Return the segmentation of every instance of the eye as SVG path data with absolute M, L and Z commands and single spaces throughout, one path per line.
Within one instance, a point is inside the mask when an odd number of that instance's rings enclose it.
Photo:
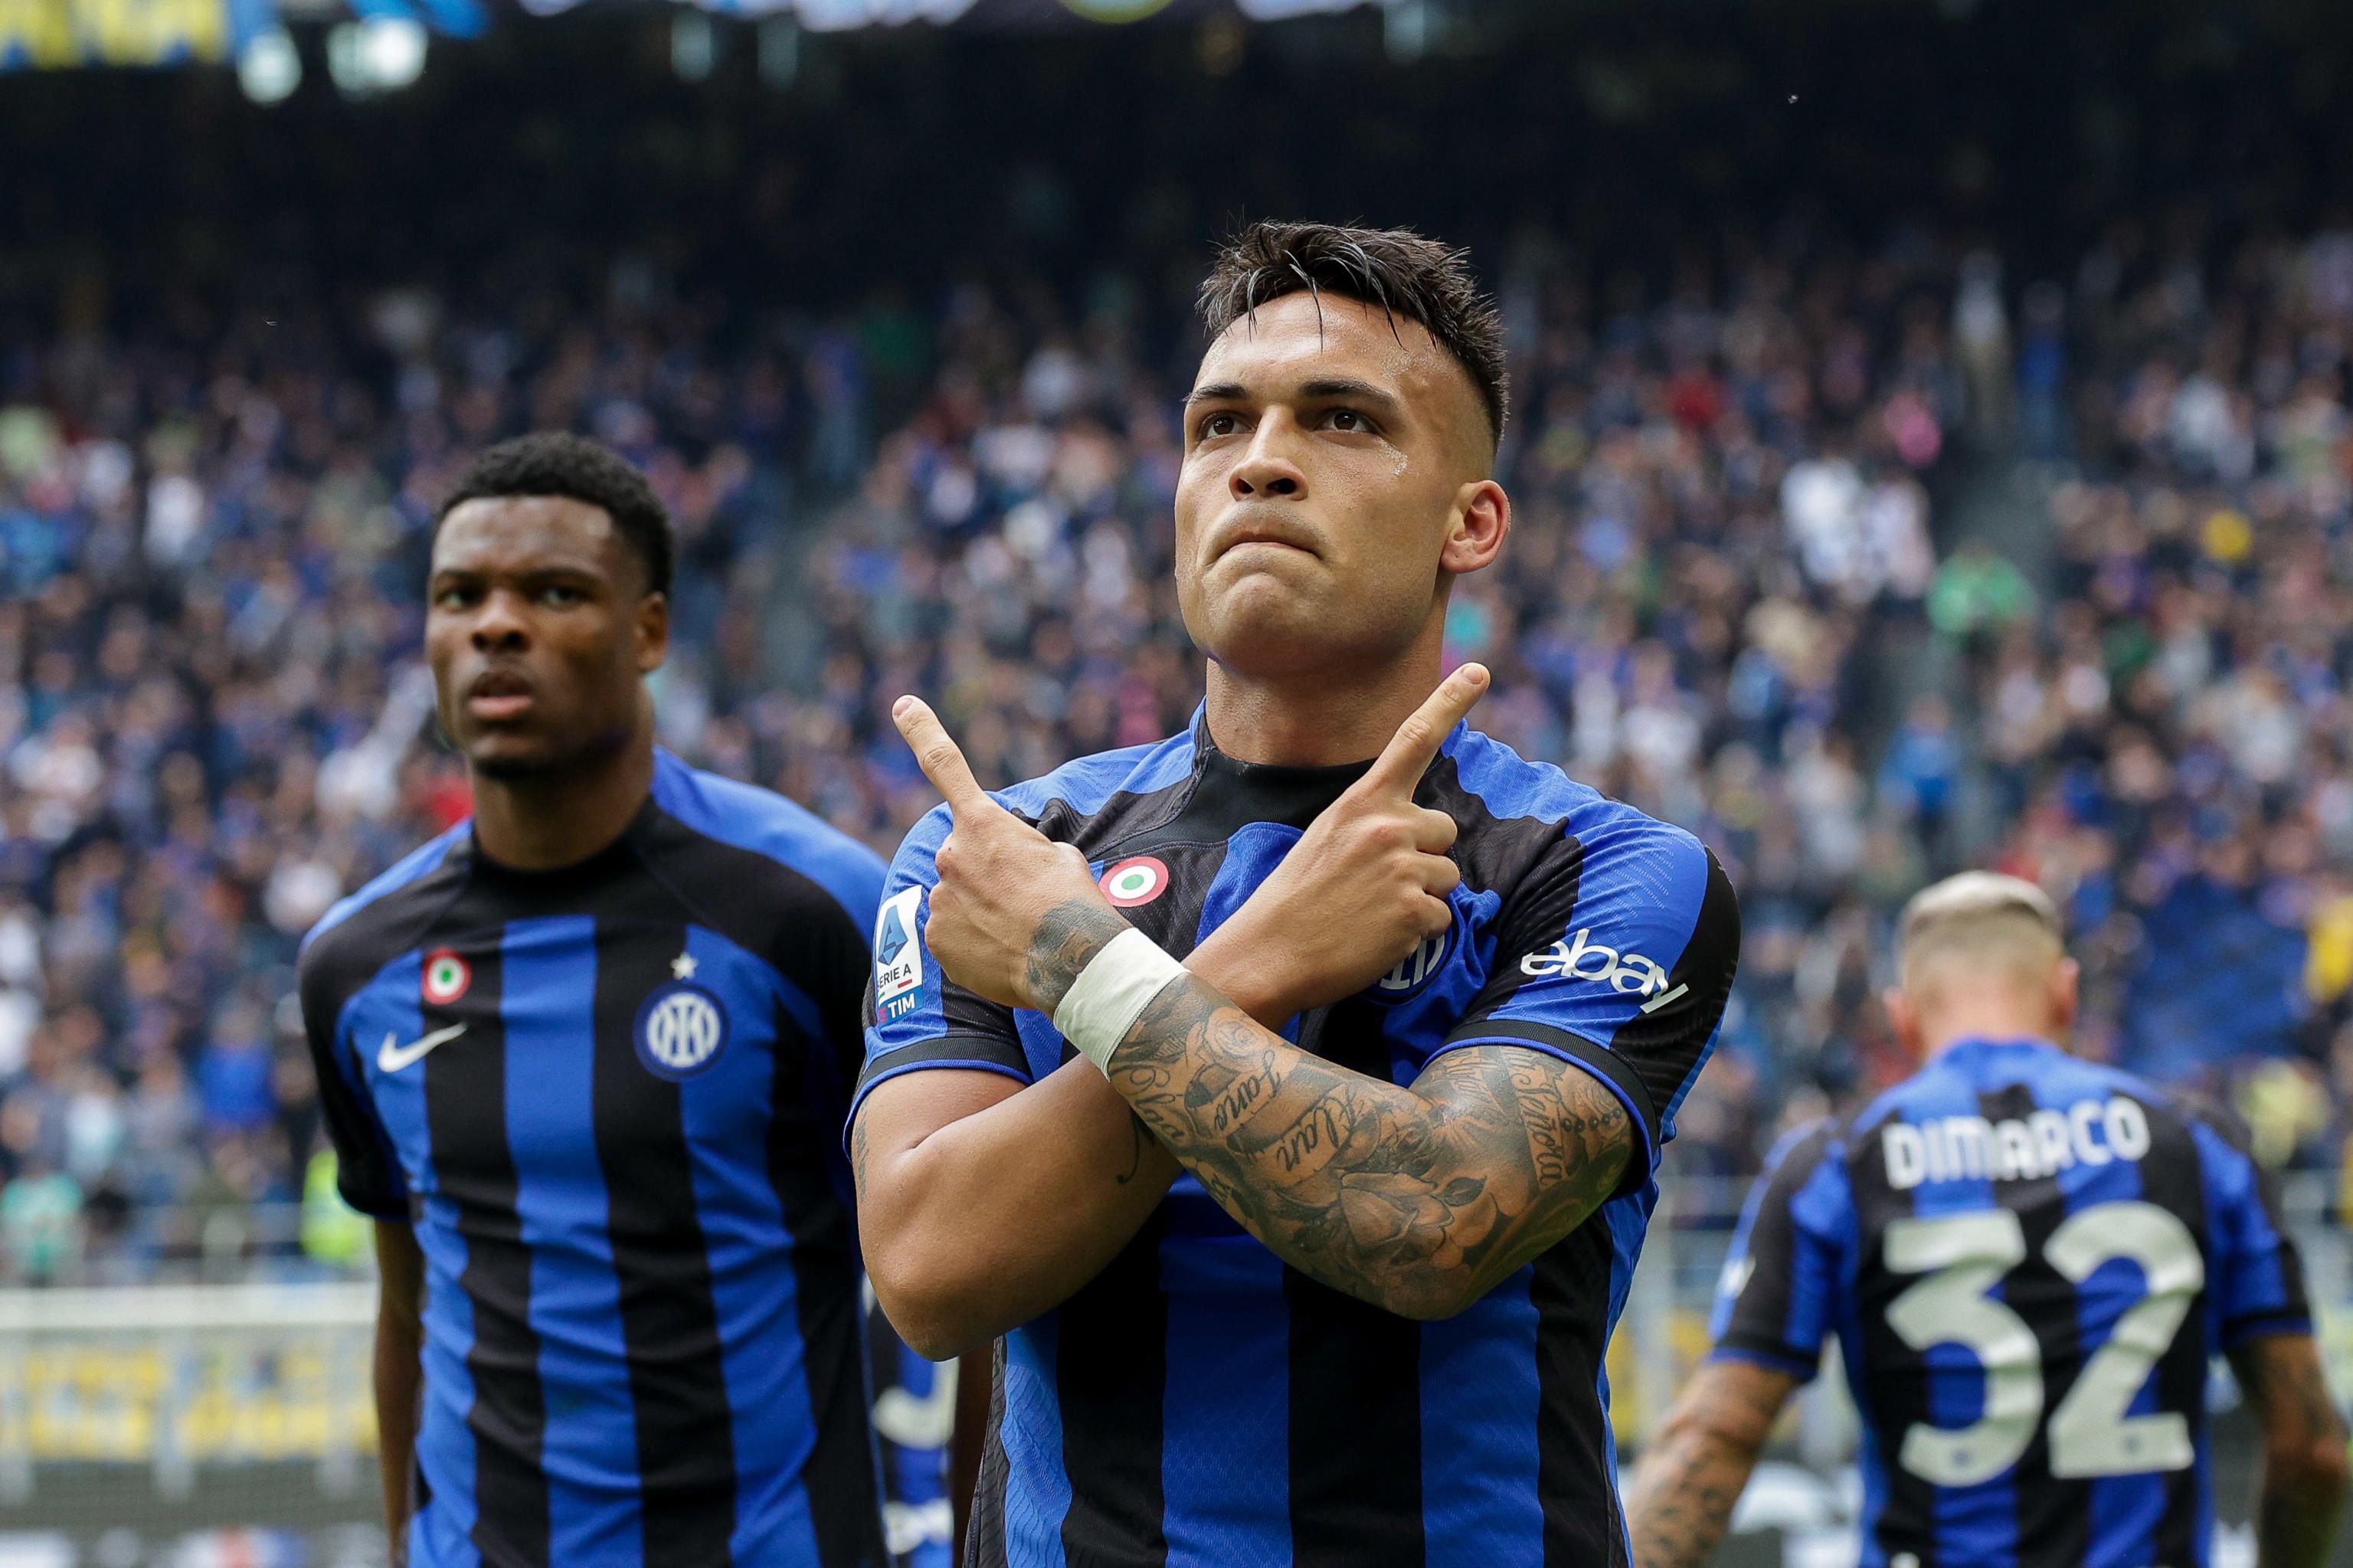
M 1240 428 L 1240 417 L 1230 412 L 1214 412 L 1203 418 L 1198 428 L 1200 438 L 1204 440 L 1219 439 L 1238 432 Z
M 455 611 L 469 608 L 480 596 L 472 588 L 462 586 L 449 586 L 442 588 L 434 596 L 434 607 L 446 611 Z
M 540 591 L 541 601 L 552 608 L 567 608 L 585 601 L 587 596 L 576 587 L 562 584 L 549 584 Z
M 1344 408 L 1331 409 L 1325 416 L 1327 427 L 1334 429 L 1350 433 L 1369 432 L 1374 429 L 1370 420 L 1355 409 Z

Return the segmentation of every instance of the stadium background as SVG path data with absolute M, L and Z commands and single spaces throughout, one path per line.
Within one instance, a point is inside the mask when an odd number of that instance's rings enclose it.
M 2342 1388 L 2353 1387 L 2353 1322 L 2339 1224 L 2353 1076 L 2353 15 L 2324 4 L 1848 0 L 1311 5 L 812 0 L 765 8 L 447 0 L 0 0 L 0 1564 L 376 1563 L 364 1229 L 336 1202 L 290 992 L 295 940 L 331 899 L 466 810 L 462 775 L 433 739 L 417 645 L 430 507 L 467 452 L 525 427 L 587 429 L 646 465 L 681 525 L 678 652 L 656 682 L 664 740 L 691 760 L 781 789 L 887 853 L 929 797 L 883 714 L 898 690 L 932 693 L 988 782 L 1181 724 L 1198 686 L 1167 579 L 1174 402 L 1198 347 L 1187 304 L 1212 238 L 1246 216 L 1294 213 L 1409 223 L 1467 245 L 1507 315 L 1517 408 L 1501 463 L 1521 510 L 1504 567 L 1457 592 L 1451 652 L 1495 667 L 1482 726 L 1707 838 L 1741 888 L 1748 938 L 1721 1050 L 1690 1101 L 1613 1379 L 1631 1447 L 1689 1361 L 1742 1181 L 1777 1130 L 1901 1075 L 1873 998 L 1889 915 L 1927 876 L 1970 863 L 2033 874 L 2063 901 L 2087 974 L 2086 1050 L 2234 1100 L 2286 1185 Z M 1839 1401 L 1810 1398 L 1752 1499 L 1743 1560 L 1830 1567 L 1852 1499 Z M 944 1392 L 912 1368 L 883 1424 L 917 1451 L 944 1432 Z M 2225 1519 L 2244 1520 L 2241 1445 L 2225 1453 Z

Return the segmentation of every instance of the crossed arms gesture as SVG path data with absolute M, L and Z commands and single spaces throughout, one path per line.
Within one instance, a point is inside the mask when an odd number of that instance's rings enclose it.
M 851 1138 L 870 1267 L 886 1310 L 921 1352 L 946 1354 L 988 1339 L 1056 1305 L 1101 1269 L 1143 1223 L 1181 1166 L 1244 1228 L 1303 1273 L 1374 1304 L 1416 1319 L 1456 1314 L 1575 1227 L 1615 1188 L 1636 1138 L 1614 1095 L 1582 1069 L 1533 1049 L 1490 1044 L 1444 1053 L 1409 1087 L 1343 1069 L 1282 1039 L 1286 1019 L 1358 992 L 1451 921 L 1455 822 L 1411 798 L 1447 735 L 1485 688 L 1484 669 L 1461 667 L 1406 721 L 1368 772 L 1319 817 L 1241 909 L 1203 943 L 1120 1040 L 1104 1072 L 1076 1059 L 1026 1090 L 993 1075 L 934 1070 L 885 1081 L 865 1101 Z M 924 942 L 945 976 L 994 1002 L 1051 1013 L 1089 961 L 1127 924 L 1099 891 L 1079 850 L 1047 839 L 987 795 L 930 708 L 911 696 L 893 718 L 955 819 L 938 855 Z

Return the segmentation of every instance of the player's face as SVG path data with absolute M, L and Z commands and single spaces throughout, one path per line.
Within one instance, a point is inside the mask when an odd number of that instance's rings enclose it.
M 667 601 L 645 588 L 643 569 L 603 509 L 568 497 L 514 497 L 470 500 L 449 512 L 435 541 L 428 590 L 427 641 L 444 728 L 475 770 L 495 778 L 547 773 L 628 745 L 644 721 L 643 675 L 660 664 L 667 641 Z
M 1272 678 L 1399 656 L 1442 614 L 1445 581 L 1493 560 L 1508 528 L 1508 500 L 1486 474 L 1491 457 L 1482 403 L 1466 373 L 1421 325 L 1351 299 L 1285 295 L 1234 323 L 1208 350 L 1187 402 L 1185 454 L 1176 501 L 1177 585 L 1187 630 L 1209 656 L 1245 678 Z

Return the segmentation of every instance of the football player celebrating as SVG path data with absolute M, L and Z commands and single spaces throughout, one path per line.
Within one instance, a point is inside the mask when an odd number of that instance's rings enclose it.
M 328 913 L 302 952 L 300 994 L 345 1199 L 375 1219 L 382 1286 L 375 1376 L 386 1512 L 395 1559 L 416 1568 L 669 1568 L 678 1564 L 885 1568 L 860 1338 L 859 1266 L 838 1132 L 861 1044 L 858 1012 L 882 869 L 877 858 L 781 797 L 690 769 L 655 746 L 646 677 L 667 652 L 671 537 L 665 510 L 643 477 L 613 452 L 574 436 L 535 434 L 483 452 L 443 504 L 432 549 L 425 638 L 444 727 L 466 761 L 476 811 Z
M 1093 756 L 992 797 L 924 704 L 902 698 L 896 721 L 946 802 L 910 833 L 885 887 L 853 1148 L 870 1271 L 892 1321 L 933 1356 L 1003 1340 L 967 1561 L 984 1564 L 1594 1564 L 1625 1561 L 1601 1360 L 1654 1199 L 1657 1154 L 1711 1044 L 1733 977 L 1738 919 L 1729 885 L 1696 840 L 1515 754 L 1461 722 L 1487 681 L 1476 664 L 1440 680 L 1449 588 L 1504 549 L 1511 503 L 1491 474 L 1505 409 L 1500 325 L 1455 251 L 1402 232 L 1261 223 L 1226 250 L 1202 291 L 1210 344 L 1187 401 L 1175 554 L 1186 625 L 1208 657 L 1208 700 L 1187 730 L 1158 744 Z
M 2314 1568 L 2324 1560 L 2347 1478 L 2346 1431 L 2323 1380 L 2295 1249 L 2281 1230 L 2266 1183 L 2228 1121 L 2137 1078 L 2066 1054 L 2078 986 L 2053 905 L 2031 883 L 1971 872 L 1924 890 L 1905 912 L 1890 1021 L 1924 1068 L 1853 1116 L 1794 1135 L 1752 1194 L 1718 1296 L 1715 1352 L 1682 1394 L 1641 1468 L 1630 1508 L 1639 1568 L 1694 1568 L 1713 1552 L 1780 1404 L 1818 1369 L 1825 1335 L 1837 1335 L 1863 1420 L 1862 1555 L 1868 1568 L 2105 1568 L 2209 1563 L 2213 1523 L 2206 1393 L 2210 1360 L 2227 1353 L 2260 1418 L 2265 1442 L 2257 1561 L 2265 1568 Z

